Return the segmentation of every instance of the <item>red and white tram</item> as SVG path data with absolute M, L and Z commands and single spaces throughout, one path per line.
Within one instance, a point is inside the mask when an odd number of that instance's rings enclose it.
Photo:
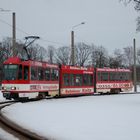
M 109 68 L 96 68 L 96 92 L 99 93 L 118 93 L 122 91 L 127 91 L 132 90 L 132 86 L 131 71 L 129 69 L 115 68 L 117 69 Z
M 14 57 L 10 58 L 4 62 L 4 75 L 2 83 L 2 88 L 3 96 L 7 98 L 15 98 L 13 99 L 22 98 L 32 98 L 49 95 L 51 96 L 60 94 L 59 93 L 59 82 L 58 75 L 59 69 L 58 65 L 50 64 L 49 64 L 45 62 L 33 61 L 31 60 L 23 61 L 19 58 L 17 57 Z
M 121 91 L 127 91 L 132 89 L 131 71 L 128 69 L 120 69 L 102 68 L 84 67 L 59 65 L 53 64 L 49 64 L 46 62 L 42 62 L 30 60 L 23 60 L 17 57 L 11 57 L 4 62 L 3 71 L 4 72 L 2 84 L 2 88 L 3 96 L 8 99 L 12 98 L 16 99 L 23 98 L 35 98 L 37 97 L 42 98 L 46 96 L 63 96 L 86 95 L 91 95 L 95 93 L 118 93 Z
M 70 66 L 66 66 L 62 65 L 60 69 L 60 94 L 61 96 L 68 95 L 66 96 L 73 95 L 80 95 L 93 94 L 94 92 L 94 85 L 93 81 L 94 75 L 94 69 L 92 67 L 86 68 L 87 67 Z

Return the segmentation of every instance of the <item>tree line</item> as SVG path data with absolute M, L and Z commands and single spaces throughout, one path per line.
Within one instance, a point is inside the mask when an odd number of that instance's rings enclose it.
M 114 49 L 114 52 L 111 54 L 109 54 L 109 51 L 103 46 L 102 45 L 88 44 L 81 42 L 75 44 L 75 64 L 78 66 L 85 66 L 104 67 L 110 67 L 114 68 L 123 67 L 131 67 L 133 64 L 133 46 L 127 46 L 121 49 Z M 28 48 L 29 53 L 32 60 L 42 61 L 46 61 L 49 63 L 54 63 L 58 64 L 71 65 L 71 47 L 69 46 L 61 46 L 57 48 L 53 46 L 49 46 L 45 48 L 39 45 L 34 43 Z M 3 62 L 9 57 L 13 56 L 12 52 L 13 48 L 12 47 L 12 40 L 9 38 L 4 38 L 0 43 L 0 68 L 2 69 Z M 23 59 L 27 59 L 27 55 L 24 49 L 25 44 L 20 41 L 15 43 L 17 44 L 16 45 L 14 50 L 16 51 L 16 56 L 17 56 Z M 140 49 L 137 49 L 137 64 L 140 64 Z

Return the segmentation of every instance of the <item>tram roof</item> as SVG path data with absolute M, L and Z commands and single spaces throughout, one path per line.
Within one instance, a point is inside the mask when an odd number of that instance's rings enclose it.
M 97 68 L 97 71 L 101 71 L 104 72 L 102 71 L 109 72 L 130 72 L 131 70 L 130 69 L 120 68 Z
M 3 63 L 6 64 L 21 64 L 33 66 L 44 67 L 58 68 L 58 65 L 56 64 L 50 64 L 46 62 L 37 61 L 33 60 L 23 60 L 18 57 L 10 57 Z

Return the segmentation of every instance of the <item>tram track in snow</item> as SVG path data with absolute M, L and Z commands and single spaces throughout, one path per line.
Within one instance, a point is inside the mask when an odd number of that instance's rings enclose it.
M 10 120 L 8 119 L 3 115 L 1 110 L 5 107 L 8 106 L 13 105 L 11 104 L 17 103 L 17 101 L 13 102 L 15 101 L 8 101 L 0 103 L 0 127 L 5 131 L 8 133 L 12 134 L 12 135 L 21 140 L 50 140 L 48 139 L 43 137 L 38 135 L 39 134 L 34 133 L 30 131 L 25 128 L 23 128 L 20 126 L 16 124 Z
M 102 94 L 96 93 L 92 96 L 109 96 L 114 95 L 112 96 L 117 95 L 119 96 L 120 95 L 128 95 L 133 94 L 131 95 L 136 94 L 140 94 L 140 92 L 131 92 L 125 93 L 127 92 L 122 92 L 120 93 L 108 93 Z

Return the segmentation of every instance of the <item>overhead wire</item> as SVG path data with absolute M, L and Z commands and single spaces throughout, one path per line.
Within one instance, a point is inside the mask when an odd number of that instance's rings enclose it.
M 48 42 L 54 44 L 60 45 L 64 45 L 65 47 L 65 44 L 60 42 L 52 41 L 45 39 L 41 37 L 40 39 L 45 42 Z M 16 26 L 16 30 L 23 33 L 27 35 L 32 35 L 28 33 L 17 27 Z M 13 27 L 13 26 L 7 22 L 1 19 L 0 18 L 0 22 L 1 22 L 11 27 L 12 29 Z
M 17 27 L 16 26 L 16 30 L 18 30 L 18 31 L 23 33 L 27 35 L 31 35 L 30 34 Z M 0 22 L 4 23 L 5 24 L 6 24 L 12 28 L 13 28 L 12 25 L 5 21 L 1 19 L 0 18 Z

